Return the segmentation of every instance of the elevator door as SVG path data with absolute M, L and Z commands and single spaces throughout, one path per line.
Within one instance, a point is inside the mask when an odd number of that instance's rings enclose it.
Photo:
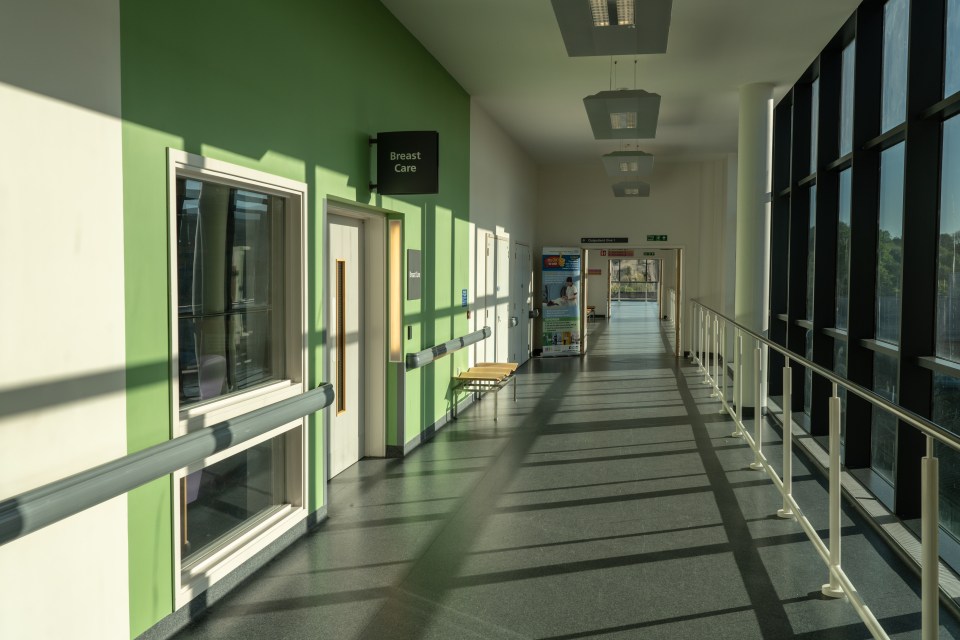
M 329 311 L 328 334 L 330 378 L 334 385 L 336 397 L 330 413 L 329 460 L 331 478 L 357 462 L 360 458 L 363 433 L 363 398 L 362 377 L 363 313 L 362 294 L 364 290 L 362 267 L 363 221 L 345 217 L 329 215 L 328 288 L 328 307 Z

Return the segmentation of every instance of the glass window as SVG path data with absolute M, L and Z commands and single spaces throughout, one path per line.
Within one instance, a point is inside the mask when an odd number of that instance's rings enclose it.
M 903 206 L 904 176 L 904 142 L 884 151 L 881 156 L 879 219 L 877 262 L 877 340 L 895 344 L 899 342 L 901 296 Z
M 286 495 L 287 484 L 284 474 L 288 438 L 300 439 L 299 429 L 273 438 L 181 478 L 181 498 L 184 505 L 181 521 L 181 561 L 187 566 L 206 556 L 208 551 L 221 549 L 222 542 L 233 538 L 256 522 L 282 510 L 286 504 L 296 500 Z
M 842 377 L 847 378 L 848 374 L 847 365 L 847 342 L 839 339 L 834 339 L 834 372 Z M 841 401 L 841 443 L 845 443 L 846 414 L 847 406 L 847 394 L 846 389 L 838 386 L 838 396 Z
M 225 185 L 180 177 L 177 181 L 177 253 L 180 408 L 250 388 L 282 377 L 283 312 L 282 225 L 284 210 L 284 198 Z
M 837 253 L 837 286 L 835 327 L 844 330 L 848 329 L 849 309 L 850 263 L 851 195 L 851 170 L 847 169 L 842 172 L 839 177 L 839 199 Z
M 946 36 L 944 97 L 952 95 L 960 89 L 960 0 L 948 0 L 947 7 L 947 23 Z
M 811 88 L 811 117 L 810 174 L 815 173 L 817 169 L 819 108 L 819 87 L 820 81 L 817 77 L 813 82 Z
M 960 363 L 960 254 L 960 178 L 960 117 L 955 117 L 946 122 L 943 127 L 939 249 L 938 254 L 936 344 L 936 356 Z
M 808 237 L 806 292 L 806 318 L 812 321 L 813 317 L 814 293 L 815 252 L 816 236 L 816 199 L 817 189 L 815 184 L 810 189 L 810 201 L 809 214 Z
M 812 397 L 812 389 L 813 373 L 809 368 L 805 368 L 804 399 L 804 412 L 809 416 L 811 415 Z M 812 362 L 813 359 L 813 330 L 807 330 L 805 334 L 805 357 Z
M 871 466 L 875 472 L 892 484 L 894 480 L 897 420 L 890 414 L 874 405 L 871 436 Z M 879 395 L 892 402 L 897 402 L 898 390 L 898 359 L 884 354 L 874 353 L 874 364 L 873 390 Z
M 853 137 L 854 82 L 855 46 L 855 41 L 849 44 L 842 52 L 840 121 L 840 129 L 839 152 L 842 157 L 852 151 Z
M 881 132 L 885 132 L 902 123 L 906 116 L 906 88 L 908 44 L 908 22 L 909 0 L 888 0 L 884 7 L 883 66 L 883 86 L 881 108 Z

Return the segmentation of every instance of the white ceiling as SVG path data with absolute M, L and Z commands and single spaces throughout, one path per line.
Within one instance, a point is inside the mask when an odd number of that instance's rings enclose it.
M 384 5 L 405 25 L 479 104 L 540 164 L 583 162 L 621 148 L 619 141 L 594 141 L 581 99 L 610 87 L 611 57 L 567 57 L 550 0 L 381 0 Z M 778 100 L 806 69 L 859 4 L 860 0 L 674 0 L 667 54 L 636 57 L 636 87 L 663 96 L 656 139 L 639 141 L 639 149 L 655 154 L 659 161 L 713 157 L 737 150 L 738 87 L 751 82 L 773 82 L 776 86 L 775 96 Z M 634 88 L 634 57 L 617 57 L 615 87 Z

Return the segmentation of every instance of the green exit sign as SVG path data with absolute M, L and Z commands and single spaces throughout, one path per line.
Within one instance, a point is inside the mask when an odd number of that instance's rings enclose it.
M 668 235 L 647 235 L 647 242 L 666 242 L 668 239 Z
M 655 256 L 655 252 L 651 251 L 646 251 L 642 254 L 645 256 Z

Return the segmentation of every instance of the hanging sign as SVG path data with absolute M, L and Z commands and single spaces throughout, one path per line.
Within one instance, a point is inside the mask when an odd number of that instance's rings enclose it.
M 628 237 L 581 237 L 581 244 L 626 244 L 628 241 Z
M 376 144 L 376 173 L 375 182 L 370 185 L 371 189 L 376 189 L 378 193 L 386 195 L 431 194 L 439 193 L 439 134 L 435 131 L 403 131 L 401 132 L 378 132 L 376 139 L 371 139 L 371 144 Z

